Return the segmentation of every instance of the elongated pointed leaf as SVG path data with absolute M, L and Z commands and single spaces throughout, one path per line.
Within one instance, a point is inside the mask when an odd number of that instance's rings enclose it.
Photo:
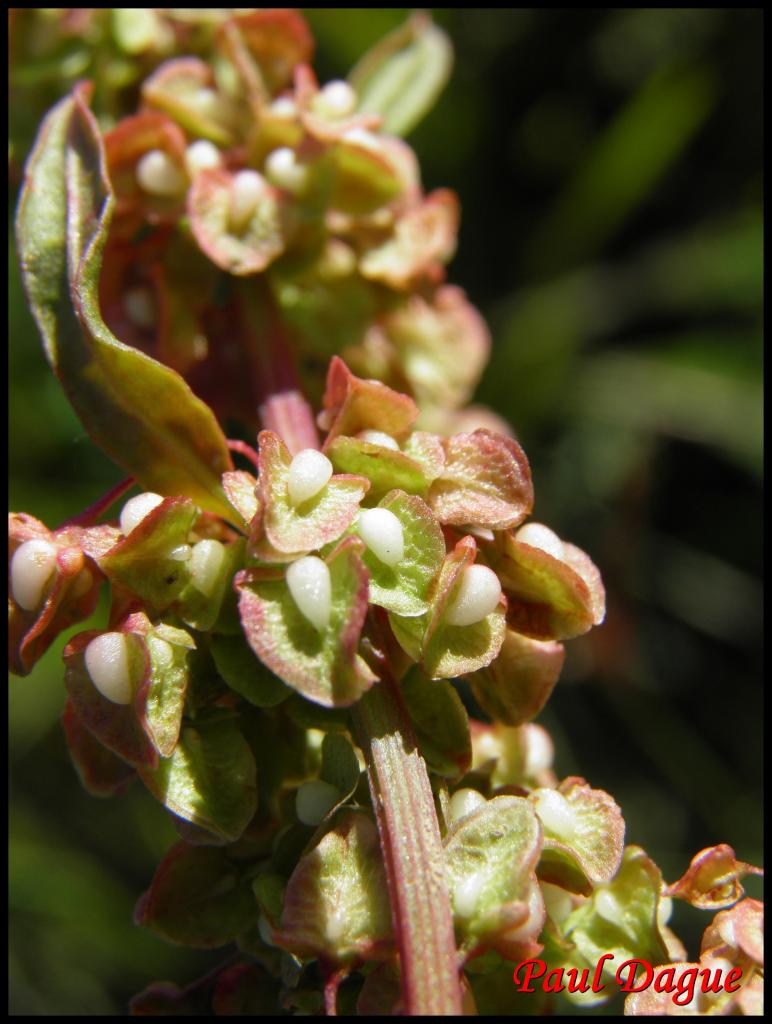
M 46 353 L 90 437 L 147 489 L 168 495 L 186 494 L 207 510 L 233 518 L 221 489 L 220 475 L 232 467 L 225 439 L 210 409 L 199 400 L 177 373 L 116 339 L 106 327 L 99 310 L 98 283 L 103 250 L 112 215 L 113 196 L 106 170 L 102 140 L 96 122 L 86 104 L 88 89 L 80 86 L 53 109 L 44 122 L 28 164 L 17 219 L 17 232 L 23 275 L 30 305 L 42 336 Z

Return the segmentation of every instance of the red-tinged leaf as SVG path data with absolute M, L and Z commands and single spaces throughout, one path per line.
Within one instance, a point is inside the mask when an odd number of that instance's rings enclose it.
M 667 887 L 666 894 L 671 897 L 684 900 L 701 909 L 708 910 L 719 910 L 732 905 L 743 897 L 744 891 L 740 879 L 749 874 L 764 874 L 761 869 L 737 860 L 734 850 L 725 843 L 701 850 L 692 860 L 688 869 L 680 879 Z
M 287 884 L 280 931 L 274 933 L 274 940 L 297 956 L 318 958 L 325 966 L 352 965 L 372 960 L 388 959 L 393 953 L 392 928 L 385 873 L 376 827 L 370 818 L 360 812 L 339 813 L 332 831 L 328 832 L 314 849 L 302 857 Z
M 345 707 L 356 701 L 376 680 L 357 653 L 361 629 L 367 612 L 368 575 L 360 556 L 363 545 L 357 538 L 350 537 L 343 541 L 327 558 L 332 588 L 332 605 L 329 626 L 319 633 L 301 613 L 291 595 L 281 570 L 259 569 L 240 571 L 235 580 L 242 625 L 249 644 L 262 662 L 286 683 L 310 700 L 328 707 Z
M 322 144 L 330 144 L 343 140 L 352 129 L 374 129 L 380 127 L 381 119 L 378 115 L 356 113 L 343 117 L 331 116 L 317 106 L 317 98 L 320 92 L 317 79 L 311 67 L 303 63 L 294 70 L 294 97 L 298 108 L 300 120 L 307 134 L 313 139 Z
M 142 766 L 154 767 L 158 762 L 158 755 L 149 732 L 146 719 L 146 700 L 150 671 L 148 654 L 144 636 L 132 630 L 137 621 L 131 615 L 115 630 L 126 633 L 129 640 L 130 671 L 136 688 L 136 696 L 132 704 L 122 705 L 110 701 L 99 692 L 92 681 L 85 665 L 85 651 L 91 641 L 101 634 L 97 630 L 79 634 L 70 641 L 64 650 L 65 672 L 65 684 L 75 712 L 83 725 L 106 747 L 128 763 L 138 768 Z
M 400 367 L 408 382 L 410 391 L 421 407 L 436 406 L 446 409 L 459 408 L 468 402 L 488 361 L 491 341 L 487 327 L 481 316 L 467 300 L 462 288 L 445 285 L 436 291 L 431 301 L 414 294 L 384 320 L 383 330 L 398 354 Z
M 73 625 L 88 618 L 95 609 L 103 576 L 92 558 L 84 553 L 84 544 L 92 552 L 96 552 L 102 544 L 111 540 L 115 532 L 110 527 L 87 530 L 75 526 L 52 532 L 40 521 L 23 513 L 9 513 L 9 616 L 8 631 L 10 672 L 22 676 L 27 675 L 59 634 Z M 11 562 L 20 545 L 32 540 L 43 540 L 57 547 L 56 562 L 49 581 L 44 588 L 38 607 L 31 610 L 24 609 L 14 600 L 11 576 Z
M 330 363 L 323 402 L 324 410 L 320 418 L 328 432 L 325 448 L 340 434 L 352 436 L 363 430 L 379 430 L 398 439 L 411 428 L 418 415 L 418 408 L 412 399 L 391 389 L 377 381 L 357 378 L 339 357 L 335 356 Z
M 289 83 L 296 65 L 310 61 L 314 50 L 314 39 L 305 20 L 296 10 L 282 9 L 262 9 L 233 17 L 220 34 L 221 41 L 226 44 L 228 25 L 236 28 L 250 55 L 257 63 L 262 78 L 270 93 L 278 92 Z
M 154 796 L 174 814 L 230 841 L 238 839 L 254 815 L 257 803 L 255 759 L 234 718 L 214 710 L 208 717 L 198 715 L 194 724 L 184 726 L 179 740 L 170 758 L 161 760 L 156 769 L 141 768 L 140 776 Z
M 233 1015 L 247 1015 L 272 1016 L 276 1014 L 278 994 L 277 983 L 263 967 L 254 963 L 241 963 L 225 969 L 218 976 L 212 1002 L 213 1013 L 218 1016 Z
M 292 458 L 282 439 L 271 431 L 262 431 L 259 436 L 259 496 L 264 510 L 262 527 L 270 544 L 276 551 L 292 557 L 310 551 L 317 550 L 339 538 L 352 523 L 358 512 L 360 503 L 369 488 L 369 482 L 363 477 L 335 474 L 319 493 L 296 507 L 290 503 L 288 491 L 288 479 Z
M 402 166 L 393 160 L 392 148 L 387 144 L 395 140 L 380 139 L 377 135 L 362 137 L 346 137 L 345 132 L 350 131 L 350 123 L 344 127 L 344 134 L 332 151 L 332 159 L 335 172 L 334 182 L 330 205 L 336 209 L 355 216 L 367 215 L 390 203 L 399 197 L 403 188 Z
M 92 795 L 98 797 L 110 797 L 123 793 L 135 776 L 133 768 L 100 743 L 89 730 L 84 727 L 75 711 L 72 702 L 68 700 L 62 715 L 62 723 L 71 759 L 83 786 Z
M 566 652 L 561 644 L 550 641 L 545 642 L 529 639 L 508 629 L 498 657 L 488 666 L 469 676 L 475 698 L 483 709 L 493 720 L 512 726 L 518 726 L 535 718 L 545 705 L 560 675 Z
M 469 434 L 459 434 L 445 441 L 446 462 L 441 475 L 432 485 L 429 496 L 429 504 L 442 523 L 463 526 L 467 524 L 501 530 L 517 525 L 530 513 L 533 503 L 533 488 L 528 461 L 520 445 L 512 439 L 482 429 Z
M 285 230 L 280 193 L 265 181 L 264 190 L 248 220 L 243 225 L 233 223 L 231 215 L 231 198 L 234 175 L 227 170 L 214 168 L 202 171 L 197 175 L 188 193 L 188 211 L 194 236 L 204 253 L 221 269 L 238 276 L 245 276 L 261 272 L 285 250 Z
M 693 1007 L 689 998 L 680 994 L 681 987 L 685 989 L 690 977 L 696 979 L 702 964 L 688 963 L 670 963 L 659 966 L 653 971 L 651 983 L 643 990 L 629 993 L 625 1001 L 624 1016 L 644 1015 L 649 1016 L 680 1015 L 695 1015 L 697 1011 Z M 675 1001 L 676 997 L 681 1001 L 680 1007 Z
M 188 563 L 172 557 L 172 553 L 187 542 L 189 533 L 199 512 L 188 498 L 167 498 L 146 515 L 134 529 L 99 559 L 99 566 L 110 581 L 119 584 L 155 608 L 161 610 L 172 604 L 180 595 L 191 579 Z
M 423 275 L 437 280 L 442 278 L 441 265 L 449 261 L 455 250 L 459 221 L 459 205 L 455 194 L 445 189 L 438 189 L 425 198 L 421 205 L 404 213 L 396 222 L 392 237 L 378 247 L 369 250 L 360 260 L 360 271 L 365 278 L 378 281 L 397 289 L 408 289 Z
M 223 489 L 230 503 L 239 514 L 245 527 L 248 527 L 259 511 L 259 502 L 257 496 L 257 479 L 249 473 L 244 471 L 231 471 L 223 474 L 222 483 Z
M 701 947 L 703 953 L 710 951 L 722 955 L 726 952 L 738 951 L 756 964 L 763 967 L 764 961 L 764 906 L 762 902 L 747 897 L 730 909 L 719 912 L 705 931 Z
M 117 340 L 105 326 L 98 308 L 98 282 L 103 249 L 112 216 L 113 199 L 101 136 L 85 100 L 88 92 L 80 88 L 57 105 L 45 121 L 29 161 L 17 219 L 17 233 L 26 290 L 49 359 L 85 427 L 93 439 L 147 490 L 187 496 L 209 511 L 227 517 L 232 514 L 220 486 L 221 473 L 232 468 L 226 441 L 211 411 L 193 393 L 178 374 Z
M 211 1004 L 212 992 L 216 978 L 210 974 L 206 978 L 183 989 L 171 982 L 158 982 L 152 984 L 130 999 L 129 1012 L 131 1016 L 184 1016 L 211 1015 Z
M 380 963 L 367 974 L 356 1004 L 357 1015 L 369 1017 L 379 1016 L 402 1015 L 404 1007 L 401 986 L 401 977 L 398 965 L 391 963 Z
M 538 872 L 540 879 L 588 896 L 595 885 L 608 882 L 614 877 L 622 860 L 625 826 L 620 809 L 611 796 L 602 790 L 592 789 L 582 778 L 570 777 L 564 780 L 557 789 L 537 789 L 529 796 L 544 827 L 544 844 Z
M 231 861 L 224 849 L 210 846 L 192 846 L 179 842 L 166 855 L 159 865 L 148 891 L 141 897 L 137 906 L 136 923 L 151 929 L 169 941 L 197 948 L 216 948 L 231 942 L 257 918 L 257 906 L 243 867 Z
M 564 558 L 558 558 L 545 550 L 517 540 L 515 535 L 508 533 L 498 538 L 495 546 L 487 551 L 490 563 L 499 576 L 508 599 L 507 622 L 514 631 L 539 640 L 566 640 L 582 634 L 602 621 L 605 610 L 605 596 L 599 572 L 584 553 L 571 545 L 563 544 Z
M 209 65 L 197 58 L 185 57 L 170 60 L 161 65 L 142 85 L 142 99 L 146 105 L 158 109 L 170 116 L 194 138 L 205 138 L 220 146 L 232 145 L 233 138 L 229 123 L 230 119 L 228 106 L 223 97 L 219 97 L 215 116 L 201 102 L 201 90 L 212 90 L 215 84 L 214 76 Z

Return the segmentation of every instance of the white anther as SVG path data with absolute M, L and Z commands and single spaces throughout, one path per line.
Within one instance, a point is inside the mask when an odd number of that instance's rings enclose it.
M 223 104 L 222 99 L 215 89 L 208 87 L 202 87 L 197 90 L 194 99 L 195 104 L 199 112 L 205 116 L 216 119 L 222 115 L 223 111 Z
M 497 737 L 489 732 L 485 732 L 475 739 L 474 745 L 475 763 L 480 764 L 484 763 L 490 760 L 495 760 L 502 756 L 502 747 Z
M 486 879 L 482 873 L 473 873 L 462 880 L 453 893 L 453 902 L 456 914 L 461 917 L 468 919 L 473 917 L 476 908 Z
M 163 502 L 163 497 L 153 492 L 145 492 L 132 498 L 126 502 L 121 511 L 119 521 L 121 532 L 125 535 L 129 535 L 149 513 Z
M 334 119 L 346 117 L 353 113 L 357 105 L 357 96 L 355 90 L 344 80 L 335 80 L 326 84 L 314 99 L 313 104 L 314 110 L 321 115 Z
M 274 100 L 271 104 L 269 108 L 270 113 L 277 118 L 286 119 L 290 119 L 295 118 L 298 112 L 296 102 L 289 96 L 282 96 Z
M 237 231 L 241 231 L 250 220 L 266 190 L 267 184 L 263 176 L 253 169 L 245 169 L 236 173 L 232 180 L 230 188 L 230 203 L 229 214 L 231 226 Z
M 287 569 L 286 578 L 290 593 L 301 614 L 320 632 L 324 631 L 329 623 L 331 611 L 331 581 L 329 569 L 324 561 L 316 556 L 310 555 L 293 562 Z
M 402 525 L 396 515 L 386 509 L 380 508 L 360 510 L 357 522 L 357 530 L 368 548 L 383 563 L 394 568 L 404 557 L 404 534 Z
M 575 831 L 575 824 L 573 812 L 566 798 L 555 790 L 549 789 L 542 789 L 535 792 L 534 796 L 537 814 L 546 829 L 565 840 L 572 838 Z
M 356 438 L 366 442 L 393 450 L 400 451 L 399 443 L 389 434 L 375 430 L 362 430 L 356 434 Z
M 320 824 L 327 814 L 341 799 L 341 794 L 337 788 L 323 780 L 319 779 L 303 783 L 296 792 L 296 811 L 298 819 L 304 824 L 314 826 Z
M 15 551 L 11 563 L 11 589 L 13 598 L 16 604 L 26 611 L 33 611 L 41 604 L 44 592 L 56 566 L 57 548 L 50 542 L 40 539 L 33 539 L 24 543 Z
M 573 902 L 569 893 L 564 889 L 551 883 L 541 882 L 541 888 L 546 910 L 549 916 L 555 923 L 560 924 L 569 916 L 573 909 Z
M 469 788 L 464 788 L 456 791 L 450 798 L 450 816 L 454 822 L 459 820 L 486 803 L 486 799 L 479 791 Z
M 361 127 L 353 127 L 344 132 L 342 137 L 344 141 L 373 150 L 379 149 L 380 145 L 378 137 L 370 131 Z
M 671 918 L 673 907 L 673 901 L 671 897 L 661 896 L 658 903 L 657 912 L 657 922 L 660 928 L 664 927 Z
M 526 728 L 526 752 L 524 770 L 526 776 L 531 777 L 551 767 L 554 755 L 554 746 L 548 733 L 543 727 L 530 723 Z
M 150 194 L 165 197 L 175 197 L 184 191 L 186 186 L 186 179 L 171 157 L 162 150 L 151 150 L 140 159 L 136 167 L 136 177 L 139 184 L 144 191 Z
M 737 940 L 735 930 L 735 924 L 731 917 L 729 917 L 722 920 L 718 926 L 718 932 L 723 942 L 730 947 L 737 947 Z
M 515 540 L 540 549 L 558 559 L 563 559 L 565 554 L 563 543 L 556 533 L 545 525 L 533 522 L 527 524 L 519 529 L 515 535 Z
M 538 884 L 533 884 L 529 895 L 528 902 L 529 911 L 528 916 L 522 924 L 511 929 L 504 933 L 505 939 L 510 942 L 522 941 L 535 937 L 533 933 L 540 930 L 544 920 L 544 903 L 541 890 Z
M 211 596 L 217 585 L 220 572 L 225 556 L 225 548 L 222 543 L 214 539 L 206 539 L 200 541 L 193 546 L 190 567 L 193 586 L 207 597 Z
M 148 329 L 155 327 L 157 320 L 157 313 L 155 300 L 152 291 L 145 287 L 136 287 L 127 292 L 124 299 L 125 311 L 132 323 L 141 328 Z
M 608 889 L 602 888 L 598 888 L 594 894 L 593 904 L 596 912 L 607 921 L 620 927 L 624 927 L 625 923 L 623 910 L 618 900 Z
M 295 152 L 290 147 L 280 147 L 270 153 L 266 160 L 265 165 L 266 174 L 270 181 L 278 187 L 292 193 L 300 193 L 305 187 L 308 180 L 308 168 L 298 162 Z
M 188 544 L 182 544 L 177 546 L 169 551 L 167 557 L 172 560 L 183 562 L 189 560 L 192 554 L 192 547 Z
M 114 703 L 124 705 L 131 703 L 133 696 L 133 688 L 131 682 L 127 636 L 119 632 L 108 632 L 100 635 L 90 642 L 85 651 L 85 662 L 88 673 L 97 690 L 106 698 Z
M 445 612 L 445 620 L 448 624 L 458 626 L 467 626 L 481 621 L 497 607 L 501 594 L 501 585 L 497 576 L 491 569 L 483 565 L 470 565 L 463 570 L 454 596 Z
M 199 171 L 220 167 L 222 162 L 220 150 L 210 140 L 200 139 L 190 144 L 186 149 L 185 158 L 186 168 L 191 178 L 195 176 Z
M 329 459 L 319 451 L 309 448 L 298 452 L 293 458 L 290 466 L 288 478 L 288 493 L 290 502 L 294 507 L 315 496 L 328 484 L 333 472 L 333 466 Z

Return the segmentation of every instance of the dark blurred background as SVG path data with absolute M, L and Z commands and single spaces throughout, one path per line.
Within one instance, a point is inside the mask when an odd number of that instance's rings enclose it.
M 449 276 L 485 314 L 494 336 L 493 356 L 477 396 L 512 423 L 529 456 L 536 484 L 536 517 L 588 551 L 604 573 L 609 608 L 605 625 L 571 644 L 563 677 L 540 720 L 556 737 L 558 774 L 578 774 L 615 795 L 627 820 L 627 841 L 645 847 L 672 882 L 704 846 L 728 841 L 743 861 L 761 862 L 761 678 L 762 282 L 761 161 L 762 15 L 759 9 L 436 10 L 457 51 L 453 79 L 434 110 L 409 138 L 418 155 L 426 189 L 445 185 L 458 191 L 464 211 L 459 246 Z M 11 1014 L 123 1014 L 129 996 L 153 978 L 189 981 L 220 956 L 170 947 L 131 924 L 132 905 L 175 835 L 164 811 L 138 786 L 118 801 L 96 801 L 80 789 L 57 722 L 64 702 L 59 641 L 29 677 L 10 682 Z M 122 476 L 88 441 L 49 371 L 22 296 L 10 233 L 10 505 L 56 525 L 95 499 Z M 406 10 L 314 10 L 306 12 L 318 40 L 317 68 L 321 81 L 345 75 L 367 47 L 404 19 Z M 679 905 L 672 922 L 693 955 L 709 916 Z M 27 101 L 12 121 L 16 164 L 42 112 Z M 9 213 L 14 210 L 18 181 L 12 164 Z M 83 73 L 68 50 L 72 78 Z

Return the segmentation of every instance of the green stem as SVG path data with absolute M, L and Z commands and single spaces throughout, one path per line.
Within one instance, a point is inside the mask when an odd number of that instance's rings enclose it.
M 403 995 L 406 1015 L 461 1015 L 462 1008 L 451 906 L 445 879 L 443 853 L 433 796 L 426 767 L 398 687 L 390 673 L 381 670 L 382 680 L 374 685 L 352 709 L 357 737 L 365 755 L 369 783 L 385 861 L 396 939 L 400 956 Z

